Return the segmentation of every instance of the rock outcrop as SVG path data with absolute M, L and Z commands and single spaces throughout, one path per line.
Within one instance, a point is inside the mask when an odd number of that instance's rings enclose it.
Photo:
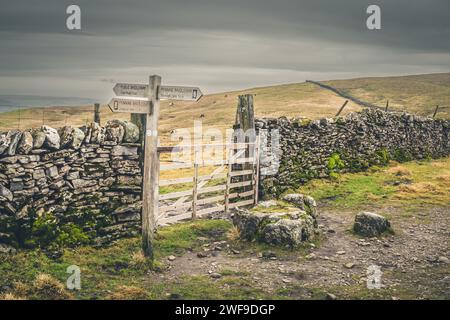
M 292 203 L 293 207 L 287 207 L 279 212 L 271 212 L 276 203 L 271 206 L 266 203 L 259 207 L 258 211 L 240 210 L 233 214 L 232 218 L 234 225 L 238 228 L 241 238 L 250 241 L 254 240 L 278 246 L 295 247 L 299 246 L 303 241 L 311 241 L 318 232 L 317 223 L 317 212 L 314 199 L 298 194 L 287 195 L 284 200 Z

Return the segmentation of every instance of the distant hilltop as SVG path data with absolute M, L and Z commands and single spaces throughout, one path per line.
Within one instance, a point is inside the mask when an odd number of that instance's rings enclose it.
M 0 95 L 0 112 L 12 111 L 18 108 L 23 107 L 45 107 L 68 106 L 77 106 L 96 103 L 94 99 L 87 98 L 69 97 L 36 96 L 32 95 Z

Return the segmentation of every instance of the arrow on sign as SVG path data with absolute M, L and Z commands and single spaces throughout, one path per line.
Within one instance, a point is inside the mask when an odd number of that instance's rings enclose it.
M 198 101 L 203 95 L 201 91 L 198 87 L 192 87 L 172 86 L 161 86 L 159 94 L 160 99 L 178 100 L 193 101 Z
M 194 87 L 171 86 L 161 86 L 159 92 L 159 98 L 162 99 L 176 100 L 193 101 L 198 101 L 203 95 L 199 87 Z M 144 84 L 117 83 L 113 89 L 114 93 L 118 96 L 139 97 L 147 97 L 148 85 Z
M 145 114 L 150 113 L 150 102 L 148 99 L 140 98 L 113 98 L 108 105 L 112 112 L 132 113 L 136 113 Z
M 114 86 L 113 90 L 116 95 L 121 96 L 142 97 L 147 97 L 148 85 L 144 84 L 138 84 L 122 83 L 118 83 Z

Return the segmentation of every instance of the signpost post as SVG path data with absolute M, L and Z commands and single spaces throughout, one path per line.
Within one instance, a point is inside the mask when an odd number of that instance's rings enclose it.
M 141 140 L 143 153 L 141 154 L 142 182 L 142 246 L 144 255 L 153 261 L 154 254 L 153 247 L 154 231 L 156 228 L 156 217 L 158 217 L 159 187 L 159 165 L 158 142 L 158 126 L 160 103 L 160 99 L 165 99 L 191 101 L 198 101 L 203 95 L 199 88 L 191 87 L 161 86 L 161 76 L 154 75 L 149 77 L 149 84 L 137 84 L 119 83 L 114 86 L 113 90 L 118 97 L 112 99 L 109 104 L 109 108 L 114 112 L 120 112 L 131 113 L 132 121 L 138 125 L 141 133 Z

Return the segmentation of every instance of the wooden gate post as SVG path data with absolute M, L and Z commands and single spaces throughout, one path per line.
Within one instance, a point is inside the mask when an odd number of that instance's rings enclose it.
M 245 132 L 249 129 L 255 129 L 254 112 L 253 99 L 253 95 L 247 94 L 245 95 L 241 95 L 237 98 L 239 99 L 237 110 L 235 128 L 241 129 Z
M 241 95 L 237 98 L 239 99 L 236 116 L 236 122 L 233 128 L 241 131 L 244 135 L 244 141 L 236 141 L 239 143 L 253 143 L 253 148 L 254 146 L 256 136 L 255 131 L 254 104 L 253 106 L 253 95 L 249 94 Z M 252 163 L 245 163 L 239 166 L 243 170 L 249 170 L 253 169 Z M 252 134 L 253 141 L 250 141 L 249 137 L 245 133 L 249 130 L 253 130 L 253 136 Z M 249 144 L 244 156 L 247 159 L 250 155 L 250 146 Z M 243 181 L 251 178 L 252 177 L 247 175 L 237 179 Z M 247 187 L 243 187 L 242 190 L 251 190 Z M 254 154 L 254 148 L 253 150 L 253 156 Z
M 148 92 L 147 92 L 150 103 L 150 112 L 144 115 L 146 119 L 144 135 L 144 158 L 142 190 L 142 242 L 143 252 L 145 256 L 153 260 L 154 256 L 153 245 L 154 235 L 154 231 L 156 227 L 156 217 L 158 216 L 159 188 L 159 155 L 157 149 L 158 145 L 158 125 L 160 104 L 159 97 L 159 89 L 161 85 L 161 77 L 156 75 L 152 75 L 149 80 Z

